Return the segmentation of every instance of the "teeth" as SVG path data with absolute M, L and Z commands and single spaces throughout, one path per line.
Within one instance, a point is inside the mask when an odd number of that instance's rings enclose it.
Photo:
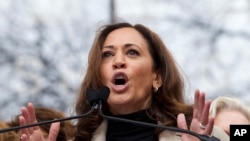
M 114 83 L 117 85 L 124 85 L 126 82 L 125 78 L 126 78 L 124 75 L 120 74 L 121 75 L 117 75 L 115 78 Z
M 117 76 L 116 79 L 124 79 L 126 77 L 122 76 Z

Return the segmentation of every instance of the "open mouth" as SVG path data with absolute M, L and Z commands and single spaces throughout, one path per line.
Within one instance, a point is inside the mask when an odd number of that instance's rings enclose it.
M 114 75 L 112 79 L 112 83 L 116 85 L 125 85 L 128 80 L 127 75 L 123 73 L 118 73 Z
M 115 85 L 124 85 L 126 82 L 127 81 L 123 78 L 118 78 L 116 79 L 115 80 Z

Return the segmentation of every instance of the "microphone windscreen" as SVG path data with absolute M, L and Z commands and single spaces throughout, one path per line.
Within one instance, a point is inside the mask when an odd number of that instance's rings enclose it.
M 96 91 L 95 91 L 92 89 L 88 89 L 86 94 L 86 98 L 91 105 L 93 105 L 94 102 L 97 101 L 98 98 L 97 97 Z
M 99 90 L 98 95 L 97 96 L 99 100 L 100 100 L 104 103 L 106 103 L 109 95 L 110 93 L 110 89 L 106 86 L 102 86 Z

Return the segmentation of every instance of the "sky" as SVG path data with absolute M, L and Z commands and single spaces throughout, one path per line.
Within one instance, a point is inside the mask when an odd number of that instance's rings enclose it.
M 38 105 L 45 106 L 61 110 L 70 115 L 73 113 L 73 105 L 87 66 L 88 53 L 97 30 L 101 26 L 110 21 L 110 0 L 83 0 L 44 0 L 40 1 L 30 0 L 23 1 L 15 0 L 0 0 L 0 80 L 0 97 L 1 95 L 0 104 L 1 108 L 0 119 L 8 120 L 14 115 L 20 113 L 20 108 L 29 102 L 34 102 Z M 139 23 L 145 25 L 157 33 L 162 39 L 175 58 L 185 78 L 187 99 L 192 101 L 194 89 L 199 89 L 205 91 L 208 99 L 213 99 L 219 96 L 233 96 L 239 98 L 246 103 L 250 103 L 250 97 L 249 93 L 250 87 L 250 67 L 249 63 L 250 57 L 250 52 L 249 48 L 250 44 L 250 4 L 249 0 L 231 0 L 230 3 L 226 0 L 191 0 L 187 1 L 183 0 L 115 0 L 115 13 L 117 21 L 126 21 L 134 24 Z

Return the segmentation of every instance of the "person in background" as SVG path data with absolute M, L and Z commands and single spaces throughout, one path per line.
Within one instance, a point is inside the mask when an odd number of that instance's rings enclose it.
M 194 104 L 188 104 L 184 97 L 184 81 L 177 65 L 172 55 L 158 35 L 147 27 L 141 24 L 133 25 L 129 23 L 117 23 L 104 26 L 98 31 L 89 54 L 87 71 L 80 90 L 79 96 L 76 101 L 75 109 L 77 116 L 86 113 L 92 107 L 86 98 L 87 89 L 92 89 L 99 90 L 102 86 L 106 86 L 110 89 L 110 93 L 106 103 L 102 109 L 105 114 L 116 117 L 120 117 L 160 125 L 177 127 L 195 132 L 200 134 L 211 135 L 211 132 L 218 129 L 213 127 L 214 120 L 208 118 L 211 101 L 205 101 L 205 93 L 198 90 L 198 88 L 195 92 Z M 199 141 L 199 139 L 189 134 L 180 134 L 175 132 L 116 121 L 108 120 L 101 117 L 98 112 L 93 112 L 89 117 L 78 119 L 76 126 L 76 132 L 75 137 L 71 140 L 78 141 L 137 141 L 141 140 L 146 141 Z M 37 122 L 36 117 L 32 103 L 29 103 L 22 111 L 22 115 L 19 119 L 21 125 Z M 39 134 L 34 134 L 39 128 L 31 128 L 22 130 L 21 141 L 39 141 Z M 50 132 L 48 141 L 55 141 L 60 123 L 53 123 Z M 223 132 L 218 138 L 222 139 L 225 133 Z
M 37 122 L 47 121 L 57 119 L 61 119 L 65 117 L 64 113 L 50 108 L 42 107 L 36 106 L 38 107 L 34 107 L 35 109 L 35 113 Z M 64 121 L 60 123 L 60 128 L 56 141 L 66 141 L 73 137 L 74 136 L 75 128 L 73 124 L 69 121 Z M 49 131 L 51 124 L 45 124 L 39 126 L 39 129 L 41 129 L 43 136 L 44 140 L 48 138 Z M 19 116 L 21 115 L 17 115 L 10 121 L 6 123 L 11 127 L 15 127 L 20 125 L 19 122 Z M 20 138 L 21 134 L 20 131 L 16 131 Z
M 225 131 L 229 136 L 230 134 L 230 125 L 233 124 L 239 125 L 242 124 L 249 125 L 250 123 L 250 112 L 249 108 L 245 105 L 238 99 L 234 97 L 231 97 L 221 96 L 212 101 L 212 103 L 210 109 L 210 117 L 213 117 L 214 119 L 214 124 L 218 127 Z
M 8 131 L 10 132 L 0 133 L 0 141 L 18 141 L 19 139 L 18 134 L 17 136 L 16 132 L 12 131 Z M 2 129 L 9 128 L 9 127 L 4 121 L 0 121 L 0 129 Z

